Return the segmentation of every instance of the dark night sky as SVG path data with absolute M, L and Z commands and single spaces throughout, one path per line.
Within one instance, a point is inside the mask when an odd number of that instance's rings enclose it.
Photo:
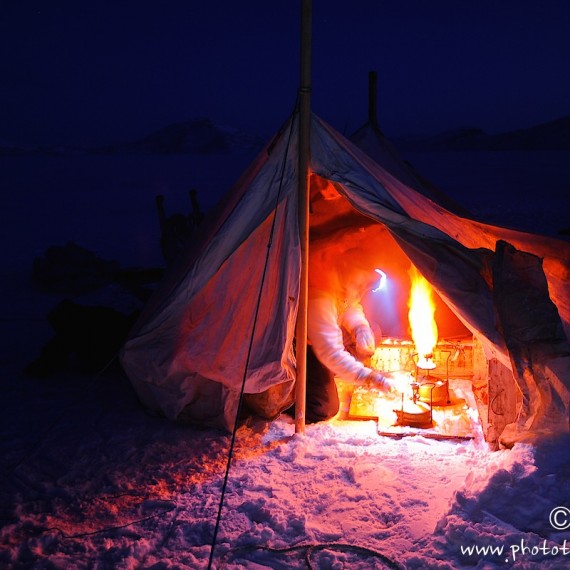
M 289 115 L 294 103 L 298 82 L 300 0 L 184 1 L 117 0 L 0 0 L 0 139 L 22 143 L 51 144 L 99 144 L 138 137 L 172 122 L 204 117 L 269 137 Z M 388 135 L 425 134 L 466 126 L 477 126 L 494 133 L 536 124 L 570 114 L 570 1 L 564 0 L 313 0 L 313 110 L 340 130 L 351 132 L 366 120 L 368 70 L 379 71 L 379 118 Z

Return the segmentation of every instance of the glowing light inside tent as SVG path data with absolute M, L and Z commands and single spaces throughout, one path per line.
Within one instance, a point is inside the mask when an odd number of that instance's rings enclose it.
M 408 316 L 412 336 L 418 356 L 418 360 L 417 364 L 418 368 L 429 369 L 434 367 L 431 357 L 438 340 L 438 331 L 437 324 L 435 320 L 435 303 L 432 297 L 433 290 L 430 284 L 419 272 L 413 265 L 409 272 L 411 280 L 411 285 L 410 298 L 408 304 L 409 311 Z
M 380 269 L 374 269 L 376 270 L 374 271 L 380 275 L 380 280 L 378 286 L 374 289 L 371 291 L 374 293 L 378 292 L 384 289 L 385 289 L 386 285 L 387 277 L 385 272 Z

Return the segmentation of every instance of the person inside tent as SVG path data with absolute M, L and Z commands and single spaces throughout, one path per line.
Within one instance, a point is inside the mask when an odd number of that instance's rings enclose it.
M 374 288 L 379 280 L 371 256 L 359 245 L 354 245 L 355 241 L 362 240 L 363 236 L 353 231 L 311 245 L 309 272 L 308 323 L 306 421 L 310 423 L 330 419 L 338 413 L 340 405 L 335 376 L 354 386 L 366 385 L 387 393 L 397 391 L 394 379 L 388 374 L 372 369 L 366 364 L 375 349 L 375 337 L 361 304 L 363 296 Z M 349 401 L 344 401 L 341 412 L 347 414 Z

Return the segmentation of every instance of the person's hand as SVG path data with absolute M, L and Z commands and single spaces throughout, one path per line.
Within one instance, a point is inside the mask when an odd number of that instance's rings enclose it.
M 367 382 L 370 386 L 378 389 L 386 393 L 395 393 L 399 392 L 395 379 L 387 373 L 381 373 L 378 371 L 374 370 L 367 376 Z
M 357 355 L 361 358 L 369 357 L 373 355 L 375 350 L 375 341 L 373 331 L 368 327 L 363 325 L 358 327 L 354 332 Z

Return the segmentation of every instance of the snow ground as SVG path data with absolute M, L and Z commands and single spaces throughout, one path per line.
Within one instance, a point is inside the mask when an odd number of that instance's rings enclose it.
M 11 247 L 3 267 L 1 370 L 1 405 L 0 566 L 7 568 L 197 568 L 207 568 L 230 440 L 225 433 L 179 426 L 145 414 L 122 372 L 113 366 L 92 377 L 71 369 L 50 379 L 27 378 L 21 371 L 51 335 L 45 316 L 59 297 L 33 290 L 27 277 L 32 258 L 48 246 L 70 239 L 124 263 L 155 263 L 159 248 L 152 242 L 156 221 L 152 199 L 160 183 L 174 194 L 186 193 L 182 162 L 176 170 L 177 182 L 164 178 L 169 166 L 157 167 L 156 184 L 142 188 L 126 174 L 133 164 L 117 173 L 111 165 L 105 170 L 100 159 L 93 170 L 77 161 L 73 177 L 62 161 L 51 163 L 45 156 L 43 169 L 4 161 L 0 187 L 15 187 L 2 228 Z M 570 561 L 570 437 L 517 445 L 512 449 L 492 453 L 481 439 L 457 442 L 411 437 L 398 440 L 378 436 L 373 422 L 331 422 L 308 426 L 305 436 L 297 436 L 288 417 L 271 422 L 250 421 L 239 429 L 214 556 L 214 568 L 276 568 L 363 569 L 392 567 L 416 569 L 569 568 Z M 137 246 L 146 229 L 148 249 Z M 550 202 L 556 216 L 563 202 Z M 41 209 L 26 209 L 29 203 L 42 203 Z M 94 191 L 77 194 L 85 185 Z M 135 228 L 129 235 L 130 221 L 133 215 Z

